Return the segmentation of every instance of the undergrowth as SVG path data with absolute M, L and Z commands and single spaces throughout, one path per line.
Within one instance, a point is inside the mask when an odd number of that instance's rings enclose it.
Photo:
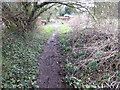
M 76 31 L 62 34 L 59 35 L 59 43 L 61 47 L 62 54 L 65 56 L 66 56 L 64 69 L 63 69 L 66 73 L 65 81 L 71 86 L 75 88 L 116 88 L 120 87 L 120 59 L 119 57 L 116 39 L 118 37 L 114 38 L 113 39 L 114 35 L 110 34 L 111 35 L 103 33 L 94 31 L 95 32 L 87 33 L 85 32 L 88 30 L 84 30 L 84 32 L 80 32 L 75 33 L 75 32 Z M 88 31 L 90 31 L 89 29 Z
M 0 87 L 3 88 L 33 88 L 38 87 L 37 84 L 37 78 L 36 74 L 37 74 L 39 69 L 38 58 L 39 55 L 42 50 L 43 45 L 49 36 L 49 35 L 46 34 L 41 32 L 44 32 L 39 30 L 38 31 L 30 32 L 24 35 L 24 36 L 17 34 L 17 31 L 12 32 L 8 37 L 8 34 L 3 34 L 3 38 L 2 53 L 3 58 L 2 59 L 2 85 Z

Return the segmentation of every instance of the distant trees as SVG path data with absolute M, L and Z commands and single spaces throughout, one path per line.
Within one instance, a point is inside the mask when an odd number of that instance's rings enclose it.
M 69 7 L 65 7 L 65 14 L 71 14 L 72 13 L 72 9 Z

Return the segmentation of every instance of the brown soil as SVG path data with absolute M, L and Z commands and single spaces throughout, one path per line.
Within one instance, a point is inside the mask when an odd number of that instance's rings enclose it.
M 63 88 L 66 86 L 63 84 L 62 77 L 60 74 L 60 72 L 61 68 L 60 70 L 62 60 L 63 60 L 59 52 L 57 41 L 57 35 L 56 37 L 58 30 L 55 30 L 49 39 L 44 47 L 44 50 L 42 54 L 41 55 L 40 62 L 39 60 L 40 64 L 40 70 L 38 78 L 38 84 L 40 88 Z

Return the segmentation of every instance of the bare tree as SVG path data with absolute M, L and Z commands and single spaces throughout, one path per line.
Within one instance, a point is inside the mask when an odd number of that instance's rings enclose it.
M 17 28 L 20 31 L 24 33 L 25 32 L 32 30 L 31 28 L 33 28 L 35 23 L 36 18 L 41 15 L 41 14 L 49 9 L 54 6 L 59 4 L 62 5 L 66 5 L 66 6 L 80 10 L 82 10 L 79 8 L 85 8 L 86 12 L 87 12 L 92 16 L 95 21 L 96 21 L 95 17 L 94 16 L 90 11 L 89 8 L 84 7 L 86 6 L 83 6 L 81 2 L 69 2 L 65 1 L 67 2 L 40 2 L 42 3 L 36 2 L 13 2 L 15 3 L 6 2 L 2 3 L 2 5 L 3 9 L 2 7 L 3 14 L 2 12 L 3 16 L 2 17 L 3 21 L 7 27 L 9 29 L 13 29 L 13 27 Z

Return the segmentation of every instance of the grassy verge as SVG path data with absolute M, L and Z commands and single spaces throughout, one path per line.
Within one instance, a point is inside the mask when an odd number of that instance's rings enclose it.
M 55 30 L 59 30 L 59 34 L 65 33 L 70 31 L 71 29 L 71 27 L 67 24 L 49 24 L 44 26 L 43 25 L 43 29 L 42 33 L 45 34 L 47 33 L 47 35 L 51 35 L 52 31 Z
M 59 34 L 65 33 L 70 31 L 71 29 L 71 27 L 67 24 L 62 24 L 58 26 Z
M 41 28 L 43 28 L 42 32 L 43 34 L 47 34 L 49 37 L 51 35 L 53 30 L 54 30 L 54 27 L 53 27 L 49 25 L 50 26 L 46 25 Z

